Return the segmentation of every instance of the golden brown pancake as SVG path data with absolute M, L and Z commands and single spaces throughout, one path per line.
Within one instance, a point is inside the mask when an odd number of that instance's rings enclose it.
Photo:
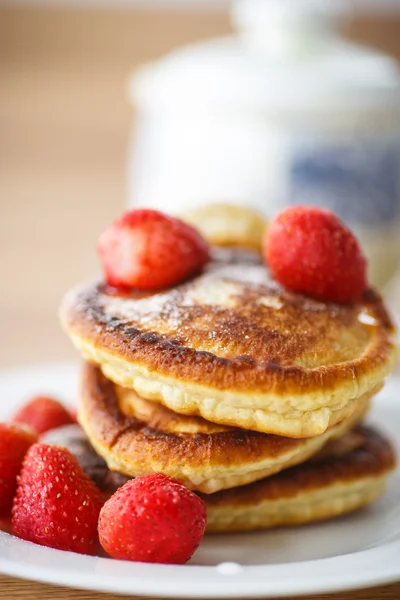
M 201 495 L 206 504 L 208 518 L 207 533 L 218 532 L 225 533 L 260 529 L 286 525 L 296 525 L 335 517 L 354 510 L 372 502 L 384 492 L 387 477 L 395 466 L 395 457 L 389 442 L 372 428 L 359 426 L 339 439 L 328 442 L 322 452 L 307 462 L 252 484 L 208 495 Z M 86 472 L 96 482 L 107 498 L 130 478 L 119 473 L 109 471 L 106 465 L 89 444 L 83 431 L 75 424 L 45 433 L 41 441 L 67 447 L 76 457 Z
M 366 505 L 377 499 L 384 491 L 387 478 L 395 466 L 395 457 L 389 442 L 372 428 L 360 426 L 340 439 L 328 444 L 322 456 L 313 460 L 247 486 L 223 491 L 210 495 L 202 496 L 207 505 L 207 532 L 230 532 L 254 530 L 279 526 L 295 525 L 333 518 Z
M 250 248 L 261 252 L 264 238 L 268 225 L 267 219 L 258 212 L 245 207 L 233 204 L 215 203 L 211 203 L 181 214 L 181 218 L 197 228 L 210 243 L 219 246 L 236 246 L 242 248 Z
M 351 418 L 329 429 L 319 436 L 303 439 L 293 439 L 213 424 L 201 418 L 178 415 L 162 405 L 141 399 L 134 391 L 115 385 L 104 376 L 99 368 L 88 363 L 83 366 L 79 414 L 79 421 L 96 451 L 106 462 L 110 469 L 132 477 L 157 472 L 173 477 L 192 489 L 208 493 L 243 485 L 269 476 L 293 465 L 303 462 L 315 454 L 331 439 L 343 435 L 362 419 L 368 404 L 367 400 Z
M 124 294 L 107 289 L 103 283 L 91 283 L 74 289 L 63 299 L 61 317 L 65 328 L 85 358 L 100 365 L 105 375 L 119 385 L 135 390 L 140 397 L 161 403 L 177 413 L 203 417 L 210 422 L 284 436 L 299 438 L 317 436 L 357 412 L 366 395 L 375 393 L 392 369 L 397 354 L 394 328 L 379 295 L 372 290 L 367 290 L 358 302 L 345 305 L 319 302 L 308 297 L 288 292 L 271 279 L 265 265 L 249 263 L 247 254 L 241 261 L 237 250 L 235 265 L 217 257 L 202 274 L 172 289 L 148 295 L 134 291 Z

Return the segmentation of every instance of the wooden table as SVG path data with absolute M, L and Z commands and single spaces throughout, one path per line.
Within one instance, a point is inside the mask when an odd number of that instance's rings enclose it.
M 204 12 L 125 12 L 11 9 L 2 7 L 0 11 L 0 67 L 2 82 L 0 101 L 0 196 L 1 208 L 0 231 L 0 270 L 3 288 L 0 296 L 1 366 L 59 360 L 76 357 L 69 342 L 60 330 L 57 319 L 57 307 L 62 293 L 77 281 L 91 276 L 98 267 L 94 249 L 99 232 L 123 209 L 125 198 L 125 159 L 132 113 L 124 92 L 127 74 L 137 65 L 158 56 L 176 45 L 229 32 L 228 15 Z M 82 592 L 0 577 L 0 599 L 24 599 L 65 598 L 79 600 L 111 600 L 118 596 Z M 400 57 L 399 20 L 388 18 L 377 23 L 362 15 L 349 26 L 349 36 L 370 42 Z M 400 599 L 400 584 L 373 590 L 319 597 L 345 600 Z
M 113 594 L 100 594 L 87 591 L 73 590 L 69 588 L 51 586 L 0 576 L 0 599 L 8 600 L 12 598 L 14 600 L 121 600 L 123 597 Z M 332 595 L 328 594 L 324 594 L 311 597 L 316 600 L 399 600 L 400 596 L 400 585 L 394 586 L 387 586 L 371 589 Z M 292 600 L 310 600 L 310 596 L 300 596 Z M 135 597 L 130 596 L 131 600 Z

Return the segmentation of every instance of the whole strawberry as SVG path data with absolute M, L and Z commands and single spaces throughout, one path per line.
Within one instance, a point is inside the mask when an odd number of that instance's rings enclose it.
M 95 554 L 97 549 L 97 521 L 103 503 L 101 494 L 94 484 L 83 471 L 77 461 L 67 449 L 43 444 L 35 444 L 28 450 L 18 482 L 18 488 L 12 511 L 12 532 L 18 537 L 44 546 L 86 554 Z
M 201 269 L 209 260 L 209 248 L 207 243 L 198 231 L 186 223 L 154 210 L 133 210 L 124 214 L 101 235 L 98 245 L 98 251 L 103 264 L 106 280 L 109 286 L 147 290 L 162 289 L 178 283 Z
M 0 516 L 10 513 L 17 488 L 17 477 L 20 472 L 24 458 L 30 446 L 37 441 L 36 433 L 28 428 L 20 425 L 0 423 Z
M 330 211 L 308 206 L 295 206 L 283 210 L 271 223 L 265 239 L 264 250 L 265 258 L 276 280 L 290 290 L 312 296 L 321 300 L 342 303 L 350 302 L 360 297 L 367 285 L 367 262 L 357 239 L 342 221 Z
M 27 424 L 39 434 L 74 422 L 72 414 L 58 401 L 48 396 L 38 396 L 33 398 L 16 413 L 13 418 L 14 422 Z
M 175 480 L 160 474 L 152 474 L 143 476 L 127 482 L 106 502 L 100 514 L 99 525 L 99 538 L 104 550 L 114 558 L 155 563 L 185 564 L 196 550 L 204 534 L 206 523 L 206 510 L 204 502 L 192 492 Z

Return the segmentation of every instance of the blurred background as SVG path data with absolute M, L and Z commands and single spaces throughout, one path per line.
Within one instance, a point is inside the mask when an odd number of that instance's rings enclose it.
M 349 0 L 346 7 L 318 1 L 302 3 L 291 0 L 292 14 L 271 0 L 272 12 L 264 13 L 268 0 L 259 1 L 230 15 L 231 3 L 225 0 L 85 0 L 49 0 L 45 2 L 14 0 L 0 2 L 0 62 L 1 66 L 0 125 L 1 256 L 2 290 L 0 298 L 1 366 L 67 359 L 76 355 L 58 324 L 57 309 L 61 295 L 74 284 L 99 271 L 95 248 L 99 233 L 128 205 L 145 204 L 177 212 L 205 201 L 232 201 L 247 203 L 271 215 L 287 202 L 314 202 L 329 206 L 358 229 L 373 256 L 374 281 L 386 286 L 393 308 L 400 311 L 400 285 L 395 276 L 400 250 L 399 204 L 400 200 L 400 143 L 399 80 L 395 61 L 400 61 L 400 3 L 396 0 Z M 165 53 L 182 46 L 234 34 L 233 38 L 178 52 L 165 59 Z M 359 50 L 354 44 L 369 46 L 369 51 Z

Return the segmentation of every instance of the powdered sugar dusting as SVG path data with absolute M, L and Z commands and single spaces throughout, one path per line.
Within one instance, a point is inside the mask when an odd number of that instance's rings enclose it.
M 279 310 L 283 307 L 283 303 L 277 298 L 273 296 L 264 296 L 260 298 L 259 303 L 260 304 L 269 308 L 273 308 L 277 310 Z
M 102 299 L 104 313 L 108 316 L 113 317 L 118 317 L 127 321 L 139 320 L 144 323 L 147 317 L 149 318 L 153 315 L 158 315 L 166 309 L 170 301 L 170 293 L 159 293 L 152 296 L 141 298 L 130 298 L 114 296 L 110 296 L 103 294 Z
M 267 268 L 261 264 L 232 264 L 213 261 L 202 274 L 171 289 L 144 295 L 138 291 L 119 292 L 108 289 L 101 283 L 74 290 L 69 296 L 67 302 L 78 319 L 89 321 L 97 336 L 102 332 L 115 333 L 115 340 L 122 340 L 125 347 L 137 348 L 147 344 L 146 353 L 167 341 L 168 352 L 178 356 L 183 349 L 193 349 L 220 357 L 237 360 L 241 370 L 257 363 L 262 368 L 270 364 L 300 365 L 309 368 L 351 360 L 361 355 L 369 341 L 369 337 L 360 333 L 360 321 L 372 325 L 369 311 L 363 315 L 362 306 L 328 304 L 285 290 L 271 278 Z
M 267 296 L 274 288 L 279 289 L 270 279 L 267 269 L 262 265 L 249 265 L 212 263 L 206 271 L 195 279 L 169 290 L 144 296 L 114 295 L 98 288 L 97 302 L 102 314 L 102 323 L 113 328 L 117 322 L 129 326 L 138 327 L 141 331 L 168 335 L 180 340 L 190 346 L 193 336 L 197 337 L 196 348 L 211 349 L 212 341 L 221 338 L 221 323 L 217 322 L 218 312 L 238 308 L 239 314 L 244 295 L 248 292 L 258 294 L 259 290 Z M 278 308 L 279 300 L 272 291 L 269 305 Z M 230 331 L 226 330 L 224 334 L 228 335 Z M 250 339 L 244 335 L 244 340 Z
M 209 274 L 219 278 L 237 282 L 255 285 L 260 285 L 277 288 L 279 287 L 277 283 L 272 280 L 268 271 L 264 265 L 247 265 L 236 264 L 232 265 L 224 265 L 213 271 Z
M 182 301 L 182 306 L 205 305 L 209 305 L 225 307 L 234 307 L 237 303 L 235 298 L 240 292 L 240 286 L 236 283 L 220 280 L 217 285 L 204 285 L 204 280 L 195 282 L 193 286 L 187 290 L 187 293 Z

